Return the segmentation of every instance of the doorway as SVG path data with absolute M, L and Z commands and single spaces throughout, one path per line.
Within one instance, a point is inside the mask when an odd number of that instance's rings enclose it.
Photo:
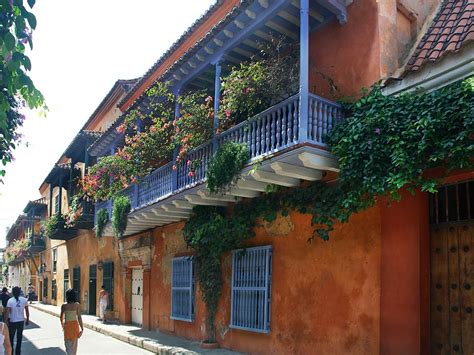
M 89 305 L 88 314 L 91 315 L 96 315 L 97 291 L 97 266 L 95 265 L 90 265 L 89 268 Z
M 132 271 L 132 294 L 131 315 L 131 319 L 133 324 L 140 326 L 142 325 L 143 303 L 143 268 L 133 268 Z
M 465 182 L 440 188 L 437 194 L 431 195 L 430 206 L 430 212 L 431 232 L 430 236 L 431 260 L 431 287 L 430 291 L 431 299 L 431 354 L 457 353 L 462 354 L 474 354 L 474 317 L 473 313 L 474 305 L 474 182 Z

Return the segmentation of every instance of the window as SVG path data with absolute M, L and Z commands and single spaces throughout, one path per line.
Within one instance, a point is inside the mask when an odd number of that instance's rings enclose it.
M 43 297 L 46 298 L 48 297 L 48 278 L 44 278 L 43 289 Z
M 192 260 L 188 257 L 181 257 L 177 258 L 174 258 L 172 262 L 172 292 L 171 319 L 188 321 L 192 321 L 194 317 L 194 288 L 193 265 Z
M 80 303 L 80 267 L 77 267 L 73 268 L 73 289 L 75 290 L 76 294 L 76 301 Z
M 63 291 L 63 295 L 64 303 L 66 300 L 66 292 L 69 288 L 69 269 L 64 269 L 64 276 Z
M 260 247 L 233 251 L 232 260 L 231 322 L 230 323 L 230 328 L 240 329 L 264 333 L 270 332 L 270 305 L 271 283 L 271 267 L 272 251 L 271 246 Z
M 53 270 L 51 270 L 55 273 L 57 270 L 57 248 L 53 249 L 52 250 L 52 256 L 53 266 Z
M 106 290 L 109 294 L 109 300 L 107 308 L 107 310 L 113 310 L 114 298 L 114 266 L 113 262 L 104 262 L 103 265 L 103 286 L 104 284 Z
M 57 284 L 56 279 L 53 279 L 52 282 L 51 286 L 52 290 L 52 299 L 55 300 L 57 299 Z
M 60 211 L 60 202 L 59 195 L 58 193 L 55 197 L 54 211 L 55 213 L 59 213 Z

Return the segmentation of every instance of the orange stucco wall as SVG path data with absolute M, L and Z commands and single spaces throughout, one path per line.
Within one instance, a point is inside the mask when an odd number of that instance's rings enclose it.
M 362 87 L 369 87 L 376 81 L 380 79 L 380 57 L 378 22 L 378 5 L 376 0 L 359 0 L 352 3 L 348 8 L 348 23 L 342 26 L 335 20 L 310 35 L 310 91 L 321 96 L 331 99 L 339 99 L 345 97 L 357 97 Z
M 121 290 L 118 282 L 120 279 L 120 260 L 118 252 L 118 242 L 112 237 L 96 238 L 93 231 L 85 231 L 75 238 L 66 242 L 64 241 L 48 240 L 46 250 L 42 253 L 43 261 L 47 266 L 42 278 L 48 277 L 48 296 L 44 301 L 47 303 L 61 305 L 64 301 L 64 270 L 69 268 L 69 287 L 72 287 L 73 273 L 73 268 L 79 266 L 81 272 L 80 283 L 81 297 L 80 302 L 84 312 L 88 312 L 88 297 L 85 298 L 85 294 L 89 295 L 89 265 L 97 265 L 99 261 L 105 262 L 114 261 L 114 280 L 116 280 L 114 290 L 114 312 L 108 316 L 118 319 L 118 311 L 121 298 Z M 57 283 L 57 299 L 53 301 L 51 293 L 51 279 L 55 279 Z M 58 258 L 56 272 L 53 272 L 52 263 L 52 250 L 57 248 Z M 97 301 L 100 288 L 102 283 L 103 271 L 97 268 Z M 98 307 L 96 304 L 96 311 L 98 315 Z
M 429 239 L 428 194 L 419 192 L 414 196 L 404 190 L 401 202 L 381 203 L 382 229 L 381 300 L 381 321 L 380 325 L 381 339 L 380 354 L 414 354 L 425 353 L 429 348 L 426 343 L 429 339 L 429 285 Z
M 374 208 L 363 213 L 352 216 L 350 224 L 337 226 L 329 242 L 324 242 L 318 239 L 311 243 L 307 242 L 312 230 L 309 216 L 293 213 L 288 217 L 280 217 L 273 223 L 257 229 L 257 235 L 249 242 L 248 246 L 273 245 L 271 320 L 271 333 L 263 334 L 229 329 L 230 313 L 230 283 L 231 259 L 228 254 L 223 260 L 224 278 L 225 282 L 216 322 L 218 340 L 222 347 L 251 352 L 255 354 L 272 353 L 345 353 L 360 354 L 377 353 L 379 346 L 380 257 L 380 235 L 381 225 L 379 208 Z M 202 340 L 206 335 L 205 308 L 197 291 L 196 298 L 196 315 L 193 323 L 170 320 L 171 294 L 171 263 L 173 257 L 189 254 L 181 234 L 181 223 L 154 230 L 155 254 L 151 270 L 151 299 L 160 302 L 151 302 L 149 310 L 152 329 L 158 329 L 188 338 Z

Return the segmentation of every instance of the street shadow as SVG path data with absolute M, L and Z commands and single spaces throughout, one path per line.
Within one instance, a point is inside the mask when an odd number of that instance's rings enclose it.
M 31 321 L 29 321 L 29 325 L 27 327 L 25 324 L 24 329 L 36 329 L 41 327 L 35 323 Z

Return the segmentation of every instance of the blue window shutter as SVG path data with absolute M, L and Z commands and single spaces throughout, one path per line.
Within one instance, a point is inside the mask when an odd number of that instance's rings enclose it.
M 194 315 L 194 280 L 193 263 L 190 257 L 179 257 L 172 260 L 172 291 L 171 314 L 171 319 L 187 321 L 193 321 Z
M 230 328 L 246 330 L 257 332 L 266 333 L 270 332 L 270 311 L 271 289 L 271 272 L 272 250 L 272 246 L 266 246 L 232 251 L 232 272 L 231 317 Z

